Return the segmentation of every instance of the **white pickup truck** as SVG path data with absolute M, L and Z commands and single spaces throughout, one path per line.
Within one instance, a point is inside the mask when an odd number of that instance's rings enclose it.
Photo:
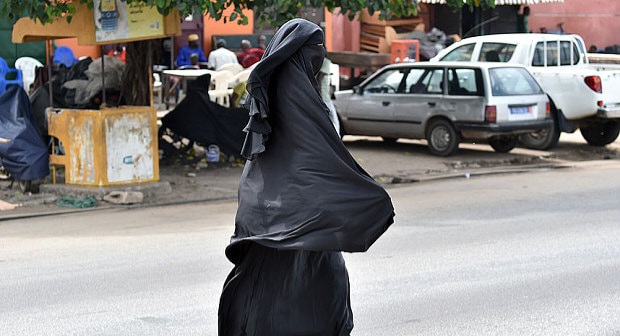
M 589 145 L 603 146 L 615 141 L 620 131 L 620 70 L 611 69 L 588 63 L 584 41 L 577 35 L 533 34 L 498 34 L 466 38 L 440 51 L 431 61 L 479 61 L 516 63 L 525 65 L 538 81 L 550 100 L 554 123 L 545 130 L 520 136 L 521 142 L 527 147 L 537 149 L 548 149 L 554 147 L 557 143 L 561 132 L 575 132 L 578 128 Z

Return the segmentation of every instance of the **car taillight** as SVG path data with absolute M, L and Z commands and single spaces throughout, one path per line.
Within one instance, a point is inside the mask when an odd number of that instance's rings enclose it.
M 598 76 L 586 76 L 584 80 L 587 86 L 592 90 L 598 93 L 602 93 L 602 85 L 601 78 Z
M 546 104 L 546 108 L 545 113 L 548 118 L 551 114 L 551 111 L 550 104 L 548 101 Z
M 485 122 L 494 123 L 496 122 L 497 113 L 496 110 L 496 106 L 486 106 L 485 109 Z
M 598 101 L 597 103 L 598 107 L 603 107 L 604 106 L 604 102 L 602 101 Z

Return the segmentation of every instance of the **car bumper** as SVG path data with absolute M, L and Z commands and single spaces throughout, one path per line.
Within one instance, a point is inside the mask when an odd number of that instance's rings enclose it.
M 516 122 L 512 122 L 504 124 L 475 123 L 459 122 L 455 122 L 455 127 L 460 131 L 468 131 L 481 132 L 489 134 L 507 134 L 511 133 L 516 134 L 527 133 L 539 131 L 552 125 L 553 121 L 552 119 L 545 119 L 543 120 L 539 120 Z
M 620 106 L 615 106 L 613 107 L 606 107 L 600 108 L 597 112 L 597 116 L 601 118 L 612 119 L 620 118 Z

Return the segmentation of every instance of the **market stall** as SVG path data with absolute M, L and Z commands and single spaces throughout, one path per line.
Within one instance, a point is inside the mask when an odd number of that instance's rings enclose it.
M 105 96 L 105 83 L 102 87 L 103 102 L 98 109 L 55 108 L 52 97 L 50 103 L 51 107 L 46 110 L 48 130 L 48 134 L 58 140 L 57 145 L 52 148 L 50 155 L 51 167 L 64 166 L 65 183 L 86 186 L 102 186 L 154 182 L 159 180 L 159 169 L 157 139 L 157 122 L 156 109 L 153 103 L 153 89 L 151 81 L 150 90 L 150 106 L 107 106 Z M 64 19 L 60 19 L 51 24 L 43 25 L 28 18 L 22 18 L 13 27 L 13 42 L 17 43 L 75 37 L 80 45 L 104 45 L 162 38 L 180 34 L 180 22 L 178 11 L 164 17 L 155 8 L 140 4 L 127 4 L 122 2 L 95 0 L 94 9 L 90 9 L 85 5 L 75 2 L 76 12 L 70 24 Z M 100 72 L 104 75 L 105 59 L 102 55 Z M 50 96 L 54 95 L 50 84 Z M 55 183 L 56 173 L 52 175 Z

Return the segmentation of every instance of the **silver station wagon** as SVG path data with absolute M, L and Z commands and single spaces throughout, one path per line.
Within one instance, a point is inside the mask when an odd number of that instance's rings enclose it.
M 336 92 L 334 102 L 341 122 L 341 134 L 375 136 L 380 136 L 387 142 L 395 142 L 398 138 L 427 139 L 430 152 L 441 157 L 455 154 L 461 140 L 485 140 L 498 152 L 509 152 L 518 144 L 518 134 L 534 132 L 548 127 L 552 121 L 548 99 L 534 78 L 524 66 L 511 64 L 470 62 L 440 63 L 419 62 L 384 66 L 362 83 L 350 90 Z

